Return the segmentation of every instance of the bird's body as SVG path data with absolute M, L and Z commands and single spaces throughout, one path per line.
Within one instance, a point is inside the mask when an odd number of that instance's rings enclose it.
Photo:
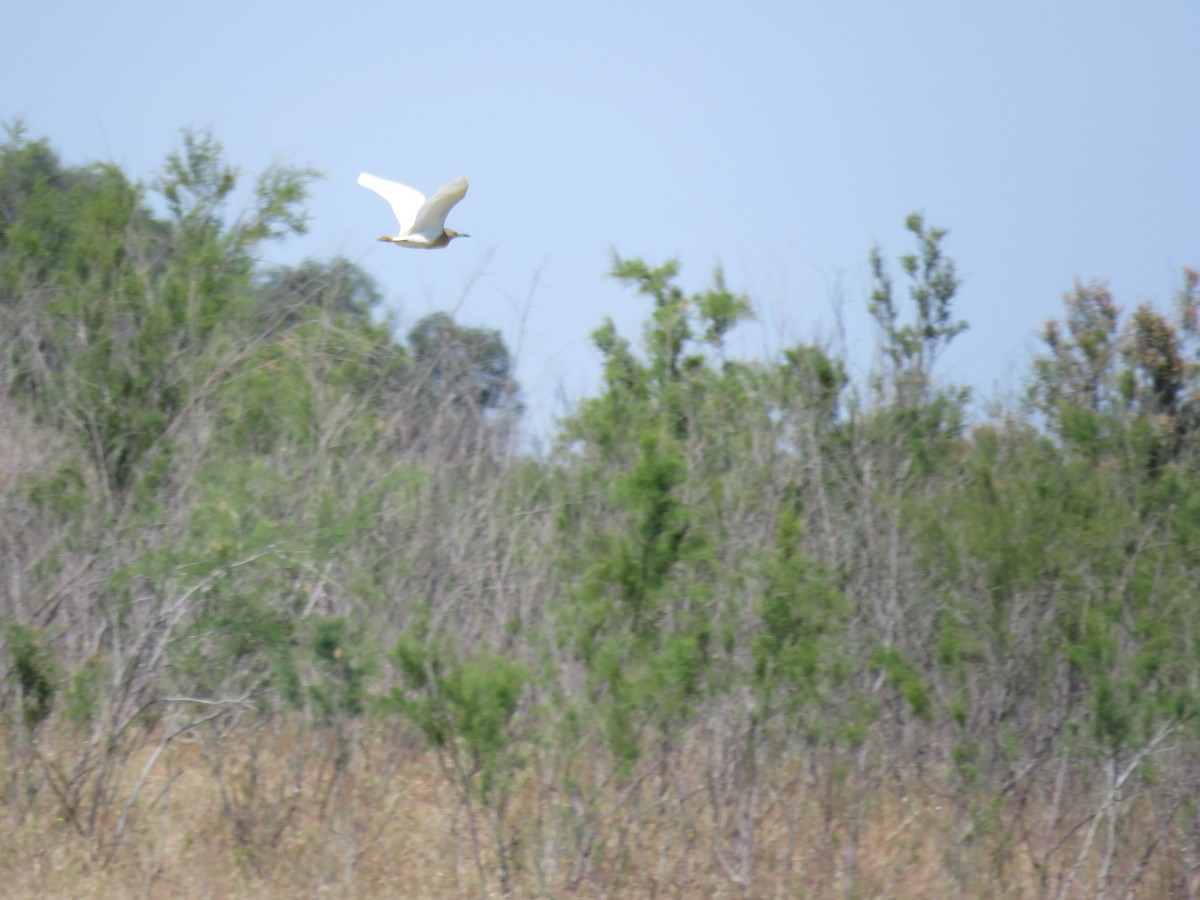
M 418 191 L 405 185 L 383 179 L 363 172 L 358 178 L 358 183 L 383 197 L 390 205 L 399 223 L 400 229 L 396 236 L 382 236 L 379 240 L 413 248 L 432 249 L 444 247 L 454 238 L 470 236 L 445 227 L 445 220 L 451 208 L 465 196 L 469 186 L 467 178 L 462 175 L 444 185 L 428 200 Z

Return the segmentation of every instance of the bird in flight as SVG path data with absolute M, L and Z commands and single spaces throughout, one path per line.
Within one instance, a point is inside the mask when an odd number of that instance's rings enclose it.
M 399 223 L 399 233 L 395 236 L 383 236 L 378 239 L 406 247 L 428 249 L 445 247 L 453 238 L 470 236 L 444 227 L 448 212 L 466 195 L 469 184 L 466 176 L 461 176 L 445 184 L 429 199 L 413 188 L 362 172 L 358 177 L 358 183 L 383 197 L 389 204 Z

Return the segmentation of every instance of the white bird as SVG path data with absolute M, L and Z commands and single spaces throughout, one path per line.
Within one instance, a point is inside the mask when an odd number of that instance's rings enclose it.
M 400 229 L 396 236 L 383 236 L 378 239 L 406 247 L 431 249 L 445 247 L 453 238 L 470 236 L 444 227 L 448 212 L 466 195 L 469 185 L 466 176 L 461 176 L 445 184 L 428 200 L 418 191 L 405 185 L 383 179 L 363 172 L 357 178 L 358 183 L 383 197 L 390 205 L 399 223 Z

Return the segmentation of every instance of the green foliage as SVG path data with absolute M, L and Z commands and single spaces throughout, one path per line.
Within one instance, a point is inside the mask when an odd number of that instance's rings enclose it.
M 516 388 L 511 376 L 509 354 L 498 331 L 457 325 L 447 313 L 431 313 L 416 323 L 408 335 L 415 375 L 422 390 L 433 403 L 447 402 L 473 410 L 503 408 L 515 402 Z
M 50 510 L 61 516 L 66 517 L 79 514 L 84 509 L 87 499 L 87 486 L 81 468 L 72 462 L 67 462 L 57 470 L 30 477 L 27 486 L 29 500 L 36 506 Z
M 820 565 L 802 551 L 803 523 L 795 504 L 785 503 L 779 513 L 774 554 L 763 564 L 764 588 L 761 599 L 761 631 L 752 639 L 753 683 L 757 691 L 760 714 L 763 718 L 770 716 L 778 704 L 789 715 L 798 714 L 806 708 L 819 707 L 826 699 L 838 666 L 839 647 L 843 639 L 843 618 L 849 610 L 845 597 L 834 587 Z
M 430 744 L 455 755 L 460 777 L 476 786 L 483 798 L 492 798 L 512 772 L 524 765 L 518 747 L 523 735 L 518 718 L 522 696 L 531 676 L 524 665 L 484 651 L 459 661 L 447 651 L 417 634 L 402 635 L 391 655 L 402 679 L 402 686 L 393 691 L 388 705 L 402 713 L 420 729 Z M 465 765 L 457 759 L 460 752 L 465 755 Z
M 1164 316 L 1147 303 L 1139 306 L 1121 328 L 1120 309 L 1104 283 L 1079 284 L 1065 297 L 1067 308 L 1064 324 L 1051 319 L 1041 335 L 1048 352 L 1035 361 L 1035 377 L 1029 395 L 1059 437 L 1095 460 L 1123 456 L 1158 476 L 1165 464 L 1195 452 L 1195 436 L 1200 420 L 1200 321 L 1197 315 L 1200 279 L 1193 270 L 1186 270 L 1183 287 L 1177 298 L 1173 316 Z
M 295 665 L 297 624 L 292 609 L 276 603 L 272 593 L 278 586 L 265 564 L 258 573 L 227 545 L 214 543 L 208 563 L 213 568 L 204 576 L 192 566 L 199 590 L 189 622 L 181 625 L 172 649 L 172 678 L 177 688 L 195 696 L 220 696 L 228 693 L 251 694 L 276 684 L 286 699 L 295 703 L 292 669 Z
M 1065 298 L 1067 305 L 1066 330 L 1055 320 L 1048 321 L 1041 336 L 1050 353 L 1035 362 L 1038 379 L 1034 386 L 1035 396 L 1042 407 L 1049 412 L 1061 405 L 1097 412 L 1110 412 L 1118 398 L 1114 365 L 1118 357 L 1118 324 L 1119 310 L 1107 286 L 1101 283 L 1079 284 Z
M 51 713 L 57 686 L 58 675 L 52 654 L 42 635 L 32 629 L 9 623 L 5 630 L 5 638 L 11 663 L 20 691 L 20 703 L 22 718 L 26 727 L 33 729 L 42 723 Z
M 9 128 L 7 140 L 0 147 L 0 214 L 0 296 L 7 307 L 14 304 L 20 292 L 46 280 L 55 272 L 73 236 L 72 217 L 68 196 L 77 183 L 88 181 L 90 175 L 85 171 L 69 171 L 63 169 L 57 155 L 45 140 L 29 140 L 20 126 Z
M 324 717 L 333 720 L 346 716 L 357 716 L 365 711 L 367 698 L 366 687 L 367 680 L 376 670 L 373 652 L 364 639 L 353 631 L 345 620 L 337 618 L 315 620 L 310 645 L 318 665 L 319 679 L 309 686 L 309 696 L 314 705 Z
M 379 287 L 369 275 L 349 260 L 339 257 L 329 261 L 308 259 L 293 267 L 284 266 L 272 268 L 259 280 L 256 301 L 264 320 L 286 326 L 295 325 L 309 320 L 314 312 L 319 311 L 337 322 L 356 325 L 370 325 L 372 313 L 383 299 Z
M 783 395 L 780 399 L 784 405 L 799 402 L 813 409 L 815 422 L 822 428 L 829 428 L 837 422 L 842 410 L 843 395 L 851 380 L 842 361 L 829 355 L 823 348 L 812 346 L 802 345 L 784 351 L 783 377 Z
M 908 660 L 895 648 L 882 648 L 874 654 L 873 663 L 882 670 L 892 688 L 900 694 L 919 718 L 929 720 L 931 713 L 927 686 L 918 667 Z
M 724 629 L 713 619 L 714 547 L 699 505 L 707 496 L 720 497 L 720 477 L 736 464 L 733 446 L 713 440 L 711 453 L 699 458 L 689 448 L 708 428 L 736 440 L 739 416 L 753 371 L 726 364 L 719 371 L 711 361 L 711 351 L 720 352 L 730 329 L 750 315 L 748 300 L 730 292 L 718 270 L 712 288 L 688 298 L 674 282 L 679 267 L 673 261 L 654 269 L 641 261 L 615 259 L 612 274 L 654 301 L 643 339 L 644 362 L 608 323 L 592 336 L 605 358 L 605 391 L 584 403 L 565 429 L 581 456 L 582 484 L 607 484 L 606 491 L 576 502 L 594 505 L 581 521 L 573 517 L 576 507 L 565 508 L 561 523 L 584 548 L 571 630 L 611 752 L 628 768 L 640 755 L 647 730 L 670 742 L 687 725 L 715 685 L 716 640 Z
M 115 499 L 122 499 L 141 478 L 142 497 L 157 491 L 180 419 L 207 386 L 229 374 L 220 332 L 246 308 L 253 248 L 259 241 L 303 229 L 296 207 L 304 198 L 303 185 L 312 173 L 274 169 L 260 181 L 254 210 L 235 226 L 224 225 L 225 205 L 237 184 L 236 172 L 222 161 L 222 148 L 210 135 L 185 132 L 182 151 L 171 155 L 156 188 L 165 200 L 171 219 L 160 222 L 148 211 L 144 189 L 129 182 L 116 166 L 100 165 L 83 170 L 63 170 L 44 145 L 19 138 L 3 147 L 4 174 L 13 223 L 3 235 L 5 282 L 46 296 L 38 328 L 23 328 L 24 339 L 12 345 L 20 381 L 40 402 L 43 413 L 71 433 L 90 456 Z
M 905 225 L 918 241 L 918 251 L 900 256 L 900 264 L 908 281 L 915 312 L 912 322 L 903 325 L 891 277 L 878 246 L 871 251 L 870 262 L 875 283 L 869 299 L 869 310 L 881 329 L 884 366 L 870 379 L 878 405 L 858 424 L 869 439 L 884 445 L 898 442 L 903 448 L 895 460 L 901 465 L 895 470 L 900 482 L 911 488 L 926 477 L 943 471 L 957 452 L 969 393 L 969 389 L 936 387 L 932 374 L 938 358 L 954 338 L 968 327 L 966 322 L 953 319 L 953 301 L 960 285 L 953 261 L 946 257 L 942 246 L 947 230 L 926 227 L 921 214 L 910 214 Z
M 673 566 L 680 559 L 689 530 L 689 513 L 674 493 L 683 476 L 683 460 L 676 447 L 661 435 L 646 431 L 641 437 L 641 454 L 631 471 L 614 479 L 612 493 L 613 504 L 626 513 L 631 529 L 612 537 L 610 552 L 600 559 L 591 576 L 597 588 L 611 584 L 616 590 L 616 616 L 628 617 L 632 629 L 638 636 L 658 632 L 658 597 Z
M 329 407 L 355 402 L 363 413 L 345 426 L 351 431 L 345 438 L 369 441 L 378 431 L 378 420 L 372 416 L 385 413 L 389 397 L 394 397 L 407 385 L 411 371 L 407 350 L 394 342 L 386 330 L 354 316 L 330 320 L 319 310 L 295 310 L 291 315 L 293 326 L 269 342 L 264 342 L 246 361 L 239 378 L 228 380 L 218 393 L 223 428 L 237 445 L 247 452 L 266 454 L 277 448 L 317 447 L 326 433 L 325 421 Z
M 927 228 L 921 214 L 913 213 L 907 218 L 906 227 L 918 241 L 918 251 L 900 257 L 901 267 L 910 281 L 909 293 L 916 307 L 915 319 L 911 324 L 899 325 L 899 313 L 893 291 L 893 283 L 878 247 L 872 249 L 870 261 L 875 284 L 870 296 L 869 310 L 884 334 L 884 350 L 890 363 L 890 373 L 896 380 L 895 388 L 902 403 L 923 394 L 937 358 L 951 340 L 967 328 L 967 323 L 953 319 L 952 302 L 960 284 L 953 261 L 944 255 L 942 244 L 948 233 L 945 229 Z
M 106 693 L 106 684 L 111 676 L 111 668 L 107 659 L 97 654 L 86 659 L 71 675 L 63 690 L 65 716 L 75 725 L 82 728 L 90 727 L 101 713 L 101 705 Z

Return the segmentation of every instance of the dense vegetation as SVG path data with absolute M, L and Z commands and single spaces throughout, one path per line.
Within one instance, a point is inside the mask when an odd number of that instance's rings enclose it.
M 753 309 L 716 274 L 709 289 L 688 297 L 676 284 L 676 266 L 616 258 L 612 273 L 649 304 L 640 342 L 599 325 L 604 384 L 562 423 L 543 456 L 516 453 L 520 396 L 499 334 L 430 315 L 401 340 L 372 314 L 381 297 L 368 275 L 344 259 L 273 269 L 257 261 L 262 244 L 303 230 L 307 172 L 275 167 L 253 182 L 251 208 L 236 218 L 228 207 L 241 181 L 210 134 L 188 133 L 154 185 L 133 183 L 114 165 L 65 167 L 47 143 L 11 129 L 0 153 L 0 759 L 5 879 L 38 894 L 51 867 L 88 883 L 167 893 L 312 893 L 319 883 L 354 894 L 834 895 L 1195 895 L 1200 887 L 1200 274 L 1188 269 L 1169 312 L 1146 304 L 1125 316 L 1102 283 L 1077 285 L 1046 330 L 1023 398 L 971 419 L 967 390 L 934 379 L 937 357 L 963 328 L 952 306 L 959 286 L 942 231 L 909 217 L 914 249 L 896 262 L 873 250 L 870 310 L 879 327 L 878 368 L 858 374 L 826 346 L 799 343 L 768 362 L 731 359 L 725 340 Z

